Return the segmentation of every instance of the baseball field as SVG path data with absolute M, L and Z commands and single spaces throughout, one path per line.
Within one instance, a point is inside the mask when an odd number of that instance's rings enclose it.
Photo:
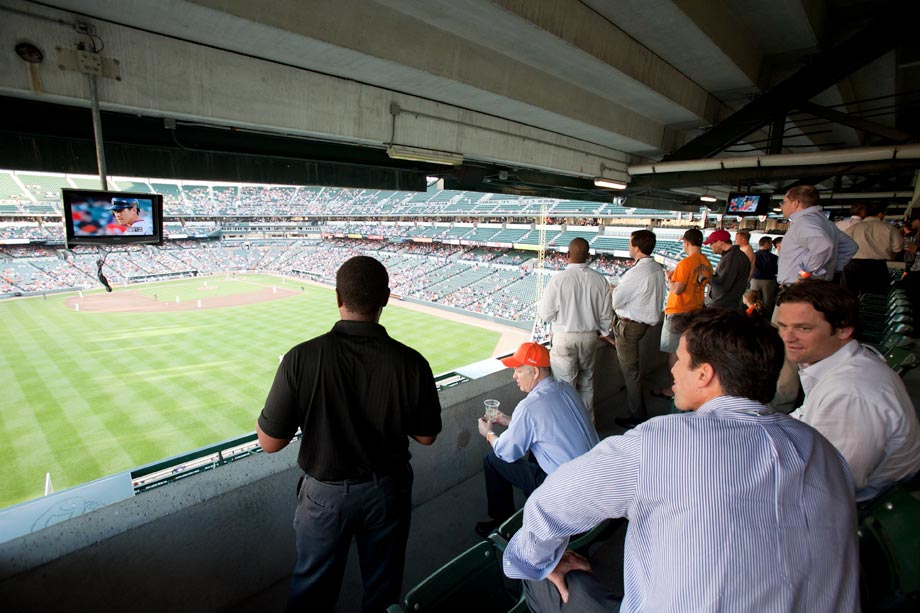
M 55 491 L 251 432 L 282 354 L 297 343 L 329 330 L 338 317 L 332 289 L 264 275 L 240 275 L 189 279 L 140 286 L 118 287 L 111 293 L 97 291 L 0 301 L 0 445 L 0 508 L 42 495 L 46 473 L 50 472 Z M 381 322 L 393 337 L 419 350 L 429 360 L 435 375 L 495 354 L 503 332 L 392 304 L 384 310 Z

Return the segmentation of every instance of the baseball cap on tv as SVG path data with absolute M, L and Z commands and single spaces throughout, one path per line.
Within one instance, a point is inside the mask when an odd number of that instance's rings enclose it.
M 721 230 L 716 230 L 711 233 L 704 243 L 704 245 L 710 245 L 715 242 L 720 241 L 731 243 L 731 236 L 729 232 L 725 230 L 719 229 Z
M 135 207 L 139 207 L 138 199 L 134 198 L 119 198 L 117 197 L 112 199 L 112 205 L 108 210 L 118 210 Z
M 516 368 L 525 365 L 540 367 L 550 367 L 550 361 L 549 352 L 544 346 L 534 342 L 528 342 L 522 344 L 512 356 L 505 358 L 501 360 L 504 365 L 511 368 Z

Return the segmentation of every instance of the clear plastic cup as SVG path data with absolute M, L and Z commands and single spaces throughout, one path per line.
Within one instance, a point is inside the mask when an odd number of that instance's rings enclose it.
M 500 401 L 493 399 L 486 399 L 484 402 L 485 412 L 484 416 L 486 420 L 494 423 L 498 418 L 500 414 L 499 408 L 500 406 Z

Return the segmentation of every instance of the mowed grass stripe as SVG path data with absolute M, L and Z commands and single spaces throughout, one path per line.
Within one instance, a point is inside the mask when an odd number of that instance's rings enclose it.
M 24 310 L 19 313 L 20 321 L 25 322 L 32 335 L 31 342 L 24 347 L 13 345 L 5 349 L 14 365 L 14 377 L 25 389 L 25 405 L 18 407 L 9 406 L 5 398 L 2 405 L 5 416 L 20 410 L 20 415 L 31 413 L 39 427 L 19 435 L 12 447 L 15 456 L 9 460 L 17 464 L 25 478 L 17 482 L 2 480 L 4 492 L 11 491 L 19 495 L 35 495 L 34 491 L 46 471 L 56 472 L 66 484 L 73 478 L 72 472 L 96 474 L 104 470 L 83 445 L 77 424 L 73 423 L 75 405 L 80 398 L 58 393 L 70 387 L 61 367 L 66 368 L 71 360 L 46 331 L 51 321 L 41 318 L 40 310 Z
M 108 436 L 89 441 L 87 453 L 94 456 L 107 474 L 134 467 L 144 457 L 130 441 L 140 438 L 163 420 L 158 416 L 156 403 L 147 402 L 153 386 L 136 375 L 137 364 L 149 361 L 149 355 L 135 347 L 137 339 L 126 339 L 122 348 L 137 356 L 137 360 L 128 360 L 99 351 L 83 356 L 66 369 L 73 391 L 71 398 L 91 399 L 89 409 L 104 425 Z M 86 313 L 82 319 L 93 329 L 102 330 L 108 328 L 122 330 L 127 325 L 131 325 L 131 318 L 111 317 L 95 313 Z M 108 334 L 96 335 L 92 342 L 103 346 L 112 340 Z
M 106 474 L 129 468 L 135 463 L 135 456 L 120 441 L 133 430 L 143 426 L 135 416 L 130 399 L 125 398 L 123 391 L 126 379 L 130 379 L 131 365 L 100 352 L 74 352 L 72 347 L 61 347 L 61 356 L 56 363 L 62 375 L 56 379 L 49 376 L 48 381 L 61 381 L 55 387 L 57 404 L 78 433 L 79 438 L 55 444 L 55 452 L 69 452 L 71 459 L 63 475 L 56 475 L 58 487 L 80 483 L 84 474 L 95 465 Z M 85 325 L 82 329 L 103 330 L 112 325 L 107 318 L 99 314 L 86 313 L 78 319 Z M 67 326 L 56 318 L 48 317 L 41 332 L 53 338 L 66 338 Z M 90 345 L 104 345 L 107 341 L 105 335 L 96 334 L 85 340 Z
M 9 393 L 0 399 L 0 439 L 5 443 L 0 450 L 0 507 L 39 495 L 45 470 L 51 469 L 57 490 L 251 432 L 278 365 L 278 356 L 297 344 L 331 329 L 338 316 L 333 290 L 302 283 L 268 276 L 242 276 L 228 280 L 224 276 L 115 289 L 188 301 L 223 292 L 238 293 L 278 287 L 278 300 L 226 308 L 159 312 L 104 313 L 74 310 L 65 305 L 66 296 L 0 302 L 1 351 L 0 379 L 13 381 Z M 392 337 L 423 352 L 436 374 L 490 356 L 500 334 L 402 308 L 395 300 L 384 312 L 382 322 Z

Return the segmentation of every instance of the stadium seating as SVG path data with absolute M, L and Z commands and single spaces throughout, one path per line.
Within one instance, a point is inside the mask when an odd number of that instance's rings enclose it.
M 5 171 L 0 173 L 0 201 L 10 200 L 19 201 L 23 201 L 28 199 L 27 195 L 13 177 L 11 172 Z
M 70 176 L 69 181 L 75 189 L 80 189 L 97 190 L 102 189 L 101 185 L 101 181 L 99 177 L 87 176 Z M 123 187 L 110 179 L 109 184 L 109 189 L 118 189 L 122 191 L 128 191 Z M 136 191 L 143 191 L 150 192 L 149 186 L 146 190 L 133 190 Z
M 116 183 L 117 188 L 121 191 L 129 192 L 150 193 L 154 191 L 148 182 L 141 181 L 136 181 L 124 179 L 125 180 L 118 180 Z M 96 183 L 94 189 L 98 189 L 98 180 L 93 179 Z M 76 183 L 76 178 L 71 179 Z
M 23 173 L 17 173 L 19 179 L 32 196 L 39 201 L 56 202 L 60 200 L 60 189 L 72 187 L 64 175 L 42 175 Z
M 567 247 L 570 242 L 576 238 L 584 238 L 589 244 L 597 237 L 597 233 L 596 229 L 592 230 L 586 230 L 576 229 L 574 230 L 567 230 L 556 235 L 548 244 L 559 247 Z
M 895 486 L 874 500 L 868 508 L 862 510 L 859 530 L 861 578 L 861 597 L 864 611 L 917 611 L 920 607 L 920 531 L 920 485 L 915 478 L 913 483 Z
M 491 237 L 491 242 L 500 243 L 516 243 L 521 241 L 519 240 L 531 230 L 528 229 L 513 228 L 509 229 L 503 229 Z
M 404 598 L 403 606 L 395 605 L 388 608 L 388 613 L 427 611 L 446 613 L 475 611 L 479 613 L 526 611 L 520 581 L 506 579 L 502 571 L 500 561 L 500 552 L 488 541 L 483 541 L 465 551 L 450 561 L 409 591 Z

